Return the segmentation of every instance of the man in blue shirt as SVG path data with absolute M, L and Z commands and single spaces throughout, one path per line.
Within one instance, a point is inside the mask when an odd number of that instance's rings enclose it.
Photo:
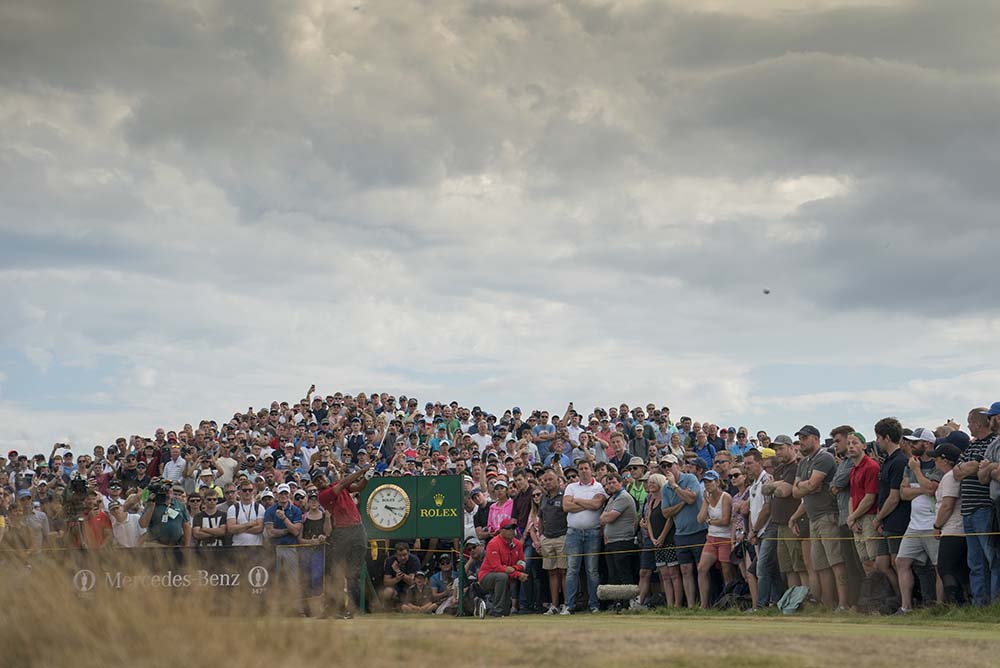
M 554 435 L 556 431 L 555 425 L 548 423 L 549 415 L 546 411 L 541 411 L 538 417 L 537 423 L 532 429 L 532 440 L 537 446 L 540 458 L 545 462 L 547 458 L 553 441 L 548 435 Z
M 572 466 L 572 461 L 568 454 L 564 453 L 565 444 L 562 438 L 557 437 L 552 441 L 552 445 L 550 453 L 544 460 L 544 466 L 552 466 L 554 462 L 558 461 L 560 467 L 564 469 L 568 467 Z
M 692 609 L 698 605 L 697 595 L 696 567 L 701 557 L 702 547 L 707 539 L 707 525 L 698 521 L 698 516 L 703 500 L 703 492 L 701 484 L 695 475 L 681 472 L 676 464 L 665 468 L 664 473 L 668 483 L 661 489 L 663 513 L 674 519 L 677 560 L 680 564 L 687 606 Z M 709 592 L 702 592 L 702 596 L 707 596 Z
M 295 601 L 300 613 L 304 612 L 303 599 L 299 591 L 299 556 L 295 547 L 302 529 L 302 511 L 290 502 L 290 486 L 283 483 L 276 488 L 277 502 L 264 513 L 264 533 L 276 547 L 276 570 L 279 578 L 283 579 L 283 587 L 289 594 L 291 600 Z
M 697 433 L 697 441 L 694 450 L 696 455 L 708 463 L 710 468 L 713 464 L 717 449 L 710 441 L 709 436 L 704 432 Z

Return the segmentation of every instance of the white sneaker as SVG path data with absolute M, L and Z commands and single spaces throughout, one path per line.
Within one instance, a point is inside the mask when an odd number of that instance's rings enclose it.
M 482 599 L 478 599 L 476 603 L 476 616 L 480 619 L 485 619 L 487 608 L 486 603 Z
M 554 615 L 559 613 L 558 607 L 557 609 L 556 606 L 550 604 L 544 615 Z
M 566 604 L 564 604 L 560 607 L 559 611 L 559 615 L 571 615 L 571 612 Z
M 640 603 L 639 598 L 635 597 L 629 601 L 629 609 L 634 610 L 641 609 L 646 607 Z

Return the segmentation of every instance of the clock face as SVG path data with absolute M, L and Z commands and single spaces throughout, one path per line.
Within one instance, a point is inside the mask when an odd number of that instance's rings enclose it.
M 408 494 L 397 485 L 387 484 L 379 487 L 371 493 L 368 499 L 367 513 L 373 525 L 380 530 L 388 532 L 399 528 L 404 524 L 410 514 L 410 500 Z

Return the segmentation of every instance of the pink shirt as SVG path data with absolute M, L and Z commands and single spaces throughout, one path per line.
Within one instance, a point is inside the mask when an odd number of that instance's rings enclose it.
M 512 516 L 513 503 L 513 499 L 508 498 L 504 503 L 494 503 L 489 509 L 488 513 L 487 530 L 491 532 L 498 532 L 502 521 Z

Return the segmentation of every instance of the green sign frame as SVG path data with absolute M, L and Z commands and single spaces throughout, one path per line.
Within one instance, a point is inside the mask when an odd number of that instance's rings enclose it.
M 462 477 L 455 475 L 439 476 L 400 476 L 371 478 L 359 498 L 358 509 L 370 540 L 405 540 L 437 538 L 462 538 L 464 531 L 463 490 Z M 371 496 L 385 486 L 393 486 L 402 491 L 408 501 L 408 512 L 404 521 L 397 528 L 386 530 L 374 524 L 369 513 L 369 503 Z

